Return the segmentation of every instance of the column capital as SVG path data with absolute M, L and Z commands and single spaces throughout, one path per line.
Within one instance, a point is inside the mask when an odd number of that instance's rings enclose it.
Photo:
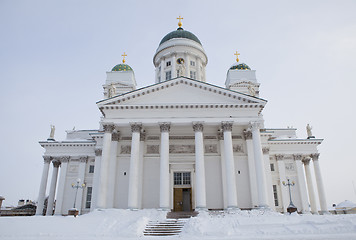
M 262 122 L 257 121 L 253 121 L 255 122 L 250 122 L 250 127 L 251 125 L 252 130 L 260 129 L 262 124 L 260 123 Z
M 140 123 L 135 123 L 137 122 L 133 123 L 130 123 L 131 127 L 131 131 L 134 132 L 140 132 L 142 128 L 142 124 Z
M 51 156 L 43 156 L 44 162 L 45 163 L 51 163 L 49 162 L 53 159 L 52 158 Z
M 119 141 L 120 137 L 120 132 L 115 131 L 112 133 L 112 137 L 111 140 L 114 141 Z
M 295 161 L 300 160 L 302 160 L 303 156 L 302 154 L 293 154 L 293 158 Z
M 314 154 L 310 154 L 310 158 L 311 157 L 313 161 L 317 161 L 319 159 L 319 155 L 321 154 L 318 153 L 312 153 Z
M 230 131 L 230 132 L 232 131 L 233 123 L 232 121 L 223 121 L 221 124 L 222 131 L 224 132 L 226 131 Z
M 59 159 L 61 163 L 68 162 L 69 162 L 70 158 L 70 156 L 60 156 Z
M 270 148 L 268 147 L 263 147 L 262 150 L 263 154 L 269 154 Z
M 95 156 L 101 156 L 102 154 L 102 149 L 95 149 Z
M 249 129 L 245 129 L 243 132 L 245 140 L 251 140 L 252 138 L 252 131 Z
M 103 125 L 104 132 L 107 133 L 112 133 L 115 128 L 115 125 L 112 123 L 105 123 L 101 124 Z
M 51 162 L 53 163 L 53 167 L 56 168 L 58 168 L 61 164 L 61 162 L 56 160 L 56 161 Z
M 303 157 L 302 161 L 304 164 L 305 165 L 309 165 L 311 158 L 309 157 Z
M 88 158 L 88 156 L 81 156 L 80 155 L 79 160 L 81 163 L 85 162 L 83 163 L 87 162 Z
M 159 123 L 161 133 L 162 132 L 170 132 L 170 128 L 171 124 L 170 122 L 161 122 L 163 123 Z
M 194 132 L 203 132 L 204 126 L 203 127 L 203 122 L 193 122 L 193 128 Z
M 284 159 L 284 155 L 280 154 L 276 154 L 275 157 L 277 161 L 282 160 Z

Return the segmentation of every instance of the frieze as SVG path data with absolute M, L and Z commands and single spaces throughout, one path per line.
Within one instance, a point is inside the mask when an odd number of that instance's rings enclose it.
M 159 140 L 160 139 L 159 136 L 149 136 L 148 135 L 147 140 Z
M 241 144 L 234 144 L 233 147 L 233 152 L 241 153 L 245 152 L 243 150 L 243 145 Z
M 169 148 L 169 152 L 174 154 L 187 153 L 195 153 L 195 146 L 193 145 L 170 145 Z
M 112 131 L 113 131 L 115 127 L 114 124 L 110 123 L 103 123 L 103 128 L 105 133 L 112 133 Z
M 162 132 L 170 132 L 170 128 L 171 124 L 167 122 L 163 122 L 165 123 L 159 123 L 161 133 Z
M 196 138 L 193 136 L 170 136 L 169 139 L 172 140 L 193 140 Z
M 101 156 L 102 154 L 102 149 L 95 149 L 95 156 Z
M 132 138 L 133 137 L 122 137 L 121 140 L 130 140 L 131 142 Z
M 232 139 L 242 139 L 242 136 L 238 135 L 234 135 L 233 134 Z
M 203 123 L 193 123 L 193 128 L 194 132 L 202 132 L 204 128 Z
M 206 144 L 205 147 L 205 153 L 218 153 L 217 149 L 217 145 L 215 144 Z
M 131 154 L 131 145 L 123 145 L 122 147 L 121 145 L 121 149 L 120 153 L 123 154 Z
M 159 154 L 159 145 L 147 145 L 147 154 Z
M 204 139 L 209 139 L 214 140 L 212 139 L 217 139 L 217 137 L 215 136 L 204 136 Z
M 232 131 L 233 122 L 223 122 L 222 121 L 221 126 L 223 132 L 228 131 L 232 132 L 230 131 Z

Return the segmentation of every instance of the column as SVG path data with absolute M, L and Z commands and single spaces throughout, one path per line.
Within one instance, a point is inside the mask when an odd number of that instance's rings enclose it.
M 160 156 L 160 202 L 159 207 L 163 210 L 169 210 L 170 203 L 169 198 L 170 189 L 169 168 L 169 139 L 170 123 L 159 123 L 161 135 Z
M 269 153 L 269 147 L 264 147 L 262 148 L 265 173 L 266 180 L 267 201 L 269 206 L 274 210 L 275 210 L 274 198 L 273 194 L 272 177 L 270 164 Z
M 144 161 L 143 163 L 144 153 L 144 146 L 146 137 L 146 133 L 144 129 L 143 128 L 140 134 L 140 143 L 139 150 L 140 148 L 139 155 L 139 162 L 138 167 L 139 165 L 138 176 L 138 208 L 141 209 L 142 207 L 142 201 L 143 183 L 143 167 Z
M 117 158 L 118 142 L 120 137 L 120 133 L 116 131 L 115 130 L 112 134 L 111 149 L 109 165 L 108 187 L 107 206 L 107 208 L 113 208 L 115 203 L 115 199 L 116 179 L 117 162 Z
M 38 202 L 36 211 L 36 215 L 43 215 L 44 203 L 46 191 L 48 177 L 50 161 L 51 161 L 51 157 L 49 156 L 43 156 L 44 160 L 44 164 L 43 169 L 40 186 L 38 198 Z
M 164 65 L 165 62 L 163 57 L 162 56 L 160 67 L 161 65 L 161 74 L 160 72 L 161 76 L 160 77 L 161 81 L 160 79 L 161 82 L 165 81 L 165 72 L 164 67 L 165 69 L 165 63 Z
M 302 206 L 301 212 L 304 213 L 310 212 L 309 207 L 308 199 L 307 195 L 307 191 L 304 173 L 303 165 L 301 159 L 302 161 L 302 155 L 298 154 L 293 154 L 293 157 L 295 161 L 297 170 L 298 186 L 299 191 L 300 195 L 301 203 L 301 208 Z
M 203 135 L 203 124 L 199 122 L 197 123 L 193 123 L 193 129 L 195 133 L 195 155 L 196 187 L 196 209 L 198 210 L 202 210 L 206 209 L 206 196 L 205 175 L 204 150 Z
M 174 53 L 172 56 L 172 64 L 171 62 L 172 66 L 172 79 L 177 77 L 176 62 L 176 56 Z
M 310 166 L 310 158 L 304 158 L 303 161 L 305 170 L 307 185 L 308 189 L 311 212 L 314 214 L 318 214 L 315 197 L 314 187 L 313 185 L 311 173 Z
M 185 76 L 189 78 L 190 78 L 190 61 L 189 54 L 185 54 L 185 60 L 186 74 Z
M 257 122 L 253 122 L 252 124 L 251 122 L 252 130 L 252 139 L 254 151 L 255 164 L 256 168 L 256 175 L 258 194 L 258 207 L 261 208 L 268 208 L 267 202 L 266 189 L 266 185 L 264 173 L 264 167 L 262 150 L 260 134 L 260 124 Z
M 92 196 L 90 212 L 97 208 L 98 191 L 100 176 L 100 169 L 101 163 L 102 149 L 95 149 L 95 161 L 94 170 L 93 183 Z
M 227 208 L 230 209 L 234 209 L 238 208 L 237 201 L 236 179 L 235 170 L 235 163 L 233 154 L 232 135 L 232 127 L 233 123 L 231 122 L 222 122 L 221 126 L 223 131 L 224 139 L 224 145 L 225 165 L 227 196 Z
M 252 206 L 253 208 L 258 206 L 258 192 L 256 178 L 256 169 L 255 165 L 253 148 L 252 137 L 252 133 L 251 129 L 248 129 L 244 130 L 244 136 L 246 141 L 248 160 L 248 168 L 249 172 L 250 188 L 251 200 Z
M 62 156 L 58 159 L 60 159 L 61 165 L 61 169 L 59 178 L 57 194 L 56 201 L 55 214 L 58 215 L 64 214 L 64 212 L 62 212 L 63 199 L 64 195 L 65 186 L 66 174 L 67 176 L 68 163 L 70 159 L 70 156 Z
M 85 184 L 85 174 L 86 164 L 88 160 L 88 156 L 80 156 L 79 161 L 81 162 L 79 163 L 78 178 L 80 179 L 80 183 L 78 184 Z M 79 213 L 80 215 L 82 211 L 83 194 L 84 190 L 84 188 L 79 188 L 77 193 L 76 204 L 76 208 L 78 209 Z
M 324 187 L 319 164 L 319 153 L 314 153 L 316 154 L 311 154 L 310 157 L 312 158 L 314 165 L 314 169 L 316 180 L 316 181 L 319 197 L 321 211 L 321 214 L 327 214 L 329 213 L 327 209 L 326 199 Z
M 222 180 L 223 200 L 223 208 L 226 209 L 227 209 L 227 193 L 226 175 L 226 165 L 225 161 L 224 142 L 224 135 L 221 129 L 219 129 L 218 132 L 218 137 L 220 145 L 221 159 Z
M 131 150 L 130 164 L 129 173 L 129 179 L 128 200 L 128 208 L 134 210 L 138 209 L 138 191 L 139 185 L 138 187 L 139 180 L 138 182 L 139 166 L 140 144 L 140 133 L 142 128 L 142 124 L 138 123 L 132 123 L 131 126 L 132 135 Z
M 196 68 L 197 80 L 201 81 L 202 80 L 201 77 L 201 69 L 200 67 L 201 61 L 199 57 L 197 57 L 196 60 Z
M 106 208 L 107 199 L 108 185 L 109 164 L 110 160 L 110 154 L 111 144 L 112 132 L 114 129 L 114 125 L 109 123 L 103 123 L 104 133 L 103 140 L 102 157 L 101 159 L 100 176 L 98 192 L 97 205 L 98 208 Z
M 57 180 L 59 167 L 60 165 L 60 160 L 59 162 L 56 158 L 53 162 L 52 160 L 53 165 L 53 169 L 51 182 L 49 194 L 48 200 L 47 207 L 46 215 L 53 215 L 54 202 L 56 189 Z
M 278 154 L 280 155 L 275 155 L 275 156 L 277 163 L 279 175 L 279 183 L 281 191 L 282 207 L 284 212 L 287 212 L 287 208 L 289 205 L 289 195 L 288 188 L 283 185 L 283 181 L 287 182 L 287 179 L 285 171 L 285 164 L 283 160 L 284 159 L 284 155 Z

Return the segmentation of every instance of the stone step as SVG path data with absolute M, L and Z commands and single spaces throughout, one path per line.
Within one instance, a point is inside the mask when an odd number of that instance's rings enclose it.
M 146 236 L 175 236 L 179 235 L 183 228 L 186 221 L 182 220 L 176 220 L 168 219 L 165 221 L 160 222 L 156 221 L 151 221 L 147 224 L 145 229 L 143 233 L 145 237 Z

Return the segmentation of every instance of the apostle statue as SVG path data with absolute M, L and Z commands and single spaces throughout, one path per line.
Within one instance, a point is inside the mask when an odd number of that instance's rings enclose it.
M 311 138 L 315 138 L 312 133 L 312 128 L 308 123 L 306 127 L 306 128 L 308 139 Z
M 109 98 L 113 97 L 116 93 L 116 89 L 113 83 L 111 83 L 108 89 L 108 98 Z
M 48 139 L 49 140 L 54 140 L 55 128 L 55 126 L 54 125 L 50 125 L 51 127 L 50 135 Z
M 249 94 L 252 96 L 256 96 L 256 92 L 252 85 L 250 85 L 248 86 Z
M 184 64 L 178 64 L 177 71 L 177 75 L 178 73 L 177 77 L 184 76 L 185 74 L 185 68 Z

